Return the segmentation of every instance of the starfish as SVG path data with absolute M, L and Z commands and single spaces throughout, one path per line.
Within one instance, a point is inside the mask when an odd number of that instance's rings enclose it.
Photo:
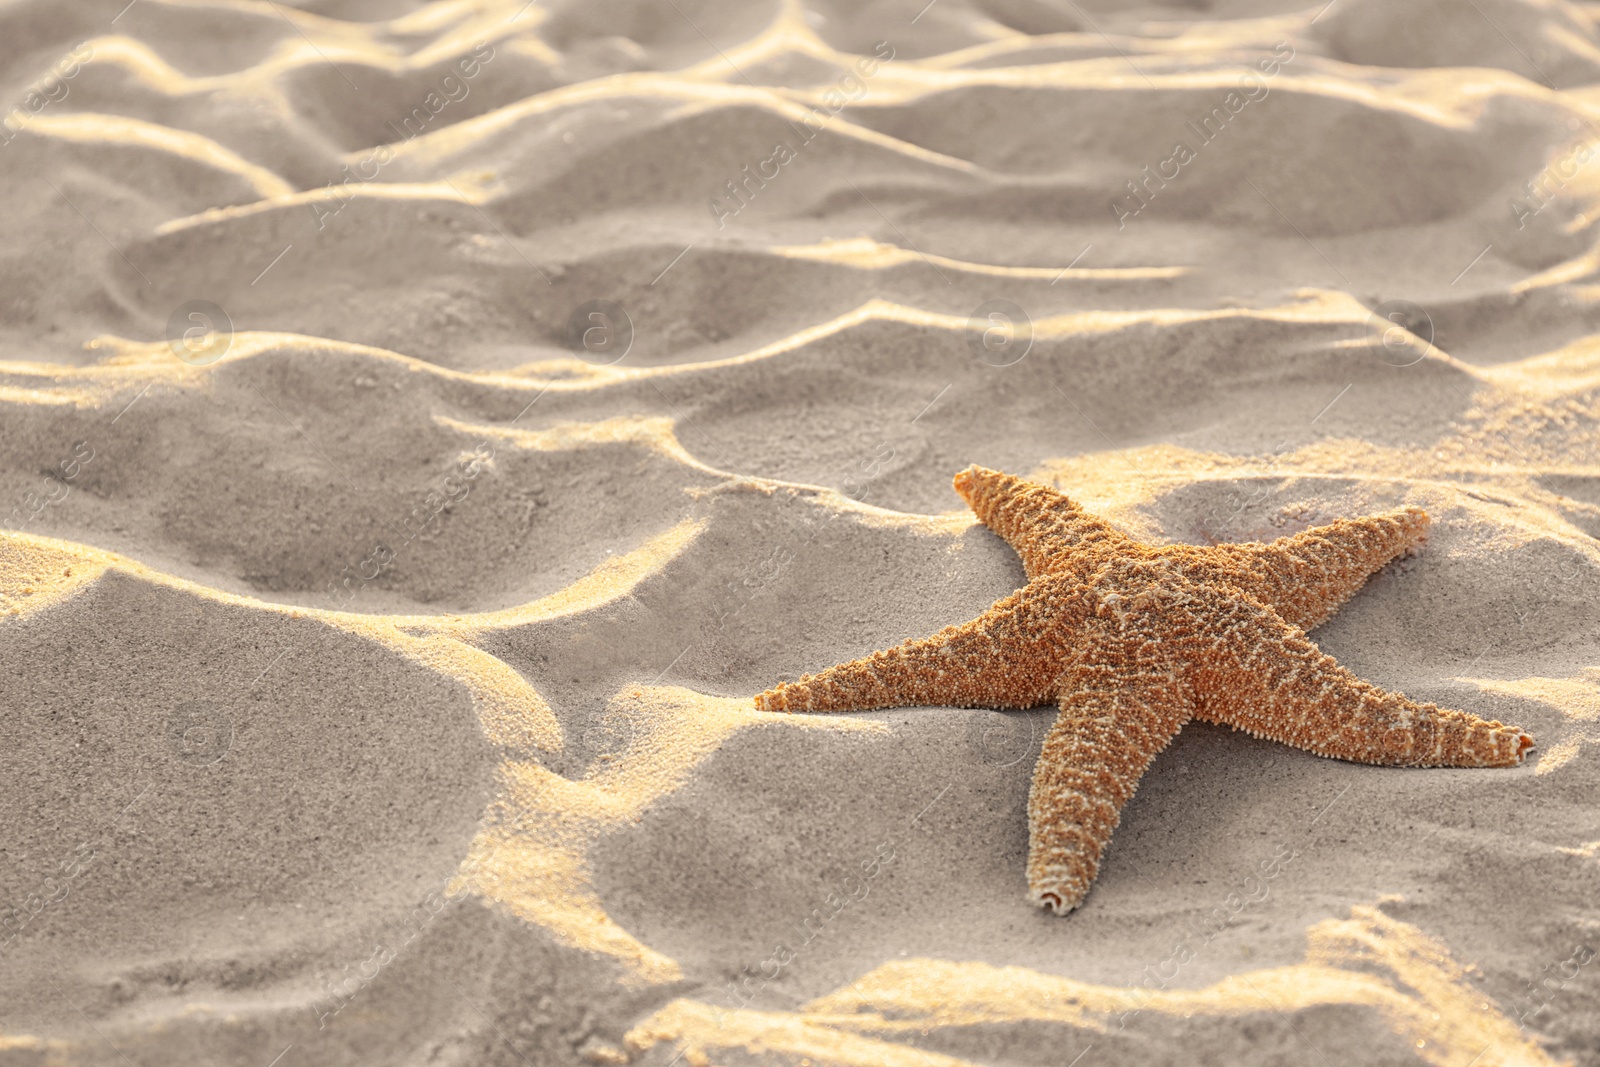
M 984 524 L 1012 545 L 1024 564 L 1029 583 L 971 621 L 769 689 L 753 699 L 767 711 L 828 712 L 925 705 L 1024 709 L 1055 700 L 1060 709 L 1036 763 L 1029 796 L 1028 898 L 1060 916 L 1080 905 L 1090 889 L 1105 848 L 1146 768 L 1191 718 L 1224 725 L 1329 757 L 1371 764 L 1419 767 L 1501 767 L 1519 764 L 1534 740 L 1521 729 L 1405 697 L 1362 681 L 1319 650 L 1304 633 L 1328 619 L 1376 570 L 1424 540 L 1430 519 L 1417 506 L 1325 525 L 1267 543 L 1151 546 L 1126 536 L 1051 488 L 974 465 L 956 476 L 953 485 Z

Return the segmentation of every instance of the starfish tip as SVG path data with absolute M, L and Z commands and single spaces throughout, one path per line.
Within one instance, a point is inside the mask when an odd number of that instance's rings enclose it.
M 1070 901 L 1060 893 L 1054 890 L 1044 890 L 1029 893 L 1029 899 L 1034 905 L 1057 916 L 1065 915 L 1076 908 L 1081 901 Z
M 975 482 L 985 473 L 985 469 L 973 463 L 955 475 L 952 480 L 953 487 L 962 497 L 967 497 Z

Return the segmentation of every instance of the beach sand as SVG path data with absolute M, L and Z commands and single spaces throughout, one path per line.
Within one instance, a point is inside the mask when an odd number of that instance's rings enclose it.
M 6 114 L 0 134 L 0 668 L 0 1064 L 724 1065 L 1600 1064 L 1600 110 L 1600 7 L 1549 0 L 1121 5 L 1102 0 L 384 2 L 18 0 L 0 9 Z M 1337 518 L 1420 504 L 1435 520 L 1425 547 L 1381 571 L 1314 639 L 1369 682 L 1527 728 L 1539 747 L 1515 770 L 1393 770 L 1338 762 L 1195 722 L 1156 760 L 1124 815 L 1086 905 L 1059 919 L 1025 901 L 1027 783 L 1053 713 L 920 708 L 827 717 L 757 713 L 753 693 L 972 616 L 1024 580 L 1016 555 L 964 509 L 949 480 L 971 462 L 1042 480 L 1151 543 L 1267 540 Z

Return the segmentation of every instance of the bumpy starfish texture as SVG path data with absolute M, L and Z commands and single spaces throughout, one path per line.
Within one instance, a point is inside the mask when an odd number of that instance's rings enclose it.
M 1146 767 L 1191 718 L 1220 723 L 1328 757 L 1383 765 L 1483 767 L 1518 765 L 1534 740 L 1518 728 L 1413 700 L 1362 681 L 1317 649 L 1303 632 L 1325 621 L 1380 567 L 1423 540 L 1430 518 L 1416 506 L 1324 526 L 1268 543 L 1149 546 L 1127 537 L 1048 487 L 973 465 L 955 477 L 954 485 L 981 521 L 1015 547 L 1030 581 L 971 621 L 772 688 L 754 698 L 767 711 L 826 712 L 923 705 L 1022 709 L 1057 700 L 1060 710 L 1035 767 L 1029 800 L 1028 897 L 1060 915 L 1081 904 L 1096 876 L 1101 856 Z

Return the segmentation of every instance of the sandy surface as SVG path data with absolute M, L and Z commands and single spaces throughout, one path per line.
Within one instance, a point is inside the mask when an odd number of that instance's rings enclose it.
M 1222 0 L 1211 9 L 1038 0 L 775 4 L 717 0 L 432 3 L 22 0 L 1 6 L 0 417 L 0 1064 L 1041 1064 L 1600 1064 L 1600 252 L 1600 11 L 1555 0 L 1337 0 L 1329 6 Z M 1053 714 L 927 709 L 827 717 L 757 714 L 752 693 L 972 615 L 1022 581 L 1016 556 L 961 509 L 949 478 L 972 462 L 1050 481 L 1142 538 L 1197 543 L 1273 538 L 1333 518 L 1417 503 L 1436 520 L 1423 552 L 1383 570 L 1315 639 L 1371 682 L 1527 727 L 1539 748 L 1515 771 L 1392 770 L 1342 764 L 1196 723 L 1150 769 L 1084 908 L 1060 920 L 1024 901 L 1025 801 L 1032 762 Z

